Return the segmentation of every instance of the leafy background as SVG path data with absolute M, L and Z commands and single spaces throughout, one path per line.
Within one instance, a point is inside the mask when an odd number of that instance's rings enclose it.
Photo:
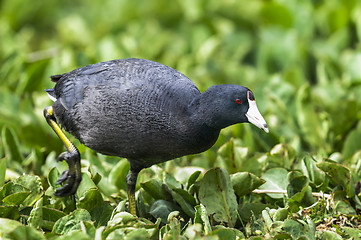
M 0 237 L 11 239 L 58 239 L 72 237 L 87 239 L 150 239 L 240 239 L 244 238 L 311 239 L 356 239 L 360 237 L 360 218 L 361 126 L 360 122 L 361 68 L 361 3 L 356 0 L 268 0 L 236 0 L 122 1 L 28 1 L 14 0 L 10 1 L 2 0 L 0 4 L 0 144 Z M 271 133 L 267 134 L 248 124 L 240 124 L 224 129 L 216 144 L 208 151 L 198 155 L 185 157 L 143 170 L 138 180 L 137 193 L 139 219 L 127 213 L 125 176 L 129 168 L 127 160 L 99 155 L 81 145 L 74 139 L 82 155 L 83 180 L 75 199 L 53 197 L 56 179 L 67 166 L 63 163 L 56 163 L 56 156 L 65 150 L 42 116 L 42 109 L 52 103 L 43 90 L 54 87 L 48 76 L 101 61 L 129 57 L 147 58 L 168 65 L 187 75 L 202 91 L 215 84 L 241 84 L 253 90 L 260 110 L 269 125 Z

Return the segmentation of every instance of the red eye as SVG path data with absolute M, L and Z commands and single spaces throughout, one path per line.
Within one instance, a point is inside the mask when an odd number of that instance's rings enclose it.
M 241 99 L 236 99 L 236 103 L 241 104 L 242 100 L 241 102 Z

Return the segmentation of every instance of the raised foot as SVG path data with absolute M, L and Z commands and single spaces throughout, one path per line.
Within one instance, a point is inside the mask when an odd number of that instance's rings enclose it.
M 63 186 L 57 189 L 56 190 L 54 194 L 56 196 L 61 196 L 61 197 L 73 195 L 75 194 L 80 183 L 82 179 L 81 172 L 80 159 L 80 155 L 78 151 L 75 151 L 71 153 L 65 152 L 59 155 L 57 161 L 64 161 L 64 160 L 68 163 L 69 167 L 69 170 L 64 171 L 57 181 L 56 183 L 59 184 L 66 182 Z

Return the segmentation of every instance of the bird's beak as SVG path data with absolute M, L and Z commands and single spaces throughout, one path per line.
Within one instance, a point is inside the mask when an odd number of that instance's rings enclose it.
M 267 134 L 269 131 L 268 127 L 263 117 L 260 113 L 257 107 L 255 100 L 252 100 L 248 99 L 249 104 L 249 108 L 246 114 L 245 114 L 249 122 L 253 124 L 259 128 L 264 130 Z

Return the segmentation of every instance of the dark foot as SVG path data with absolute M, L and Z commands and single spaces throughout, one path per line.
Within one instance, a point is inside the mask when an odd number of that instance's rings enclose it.
M 69 166 L 69 170 L 64 171 L 57 181 L 57 184 L 65 183 L 63 186 L 57 189 L 56 190 L 54 194 L 56 196 L 61 196 L 61 197 L 73 195 L 75 194 L 80 183 L 82 178 L 81 173 L 80 159 L 80 155 L 78 151 L 75 151 L 71 153 L 67 152 L 60 154 L 57 160 L 61 161 L 65 160 L 68 164 Z

